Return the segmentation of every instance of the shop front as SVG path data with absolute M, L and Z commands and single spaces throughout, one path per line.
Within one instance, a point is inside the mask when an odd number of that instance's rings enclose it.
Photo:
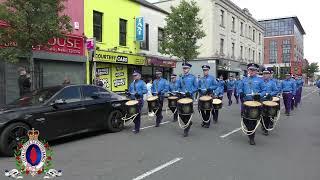
M 128 85 L 132 80 L 132 74 L 134 70 L 139 70 L 140 72 L 145 64 L 145 57 L 132 54 L 113 52 L 107 51 L 97 50 L 93 59 L 93 63 L 90 64 L 90 68 L 92 68 L 91 79 L 93 80 L 98 74 L 103 83 L 105 88 L 114 92 L 123 92 L 128 90 Z
M 224 79 L 226 79 L 231 75 L 235 76 L 240 75 L 240 74 L 242 71 L 240 67 L 240 63 L 239 62 L 223 59 L 219 59 L 219 61 L 217 65 L 217 77 L 223 76 Z
M 64 78 L 69 78 L 72 84 L 81 84 L 85 83 L 85 68 L 86 58 L 84 54 L 84 37 L 73 35 L 69 35 L 64 38 L 54 38 L 48 41 L 48 46 L 35 46 L 33 54 L 34 68 L 30 69 L 29 61 L 27 59 L 23 59 L 15 63 L 10 63 L 4 62 L 0 63 L 0 86 L 3 88 L 0 88 L 0 104 L 6 104 L 17 98 L 19 94 L 18 81 L 19 75 L 17 71 L 19 67 L 23 67 L 27 69 L 28 73 L 33 74 L 32 87 L 37 89 L 52 86 L 63 84 Z M 6 45 L 1 47 L 6 48 Z
M 142 73 L 143 79 L 149 79 L 149 78 L 153 79 L 155 76 L 155 72 L 157 69 L 162 71 L 163 73 L 163 78 L 168 79 L 170 79 L 170 75 L 172 74 L 173 70 L 173 68 L 176 68 L 176 60 L 168 59 L 157 57 L 147 57 L 146 64 L 146 66 L 143 66 L 142 69 Z

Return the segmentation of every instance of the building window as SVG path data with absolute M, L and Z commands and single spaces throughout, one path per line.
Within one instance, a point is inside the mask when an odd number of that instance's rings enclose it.
M 232 43 L 232 58 L 236 57 L 235 56 L 235 43 Z
M 259 63 L 261 63 L 261 53 L 260 51 L 258 57 L 259 55 L 258 59 L 259 57 Z
M 259 33 L 259 45 L 261 45 L 261 33 Z
M 249 29 L 248 36 L 246 37 L 251 38 L 251 26 L 249 26 Z
M 162 28 L 158 28 L 158 52 L 161 52 L 162 48 L 161 50 L 161 45 L 164 39 L 164 30 Z
M 255 35 L 256 32 L 253 28 L 253 33 L 252 38 L 255 43 L 255 37 L 256 33 Z
M 240 22 L 240 35 L 243 36 L 244 34 L 243 35 L 244 31 L 244 27 L 243 22 Z
M 243 59 L 243 46 L 240 46 L 240 58 Z
M 103 13 L 97 12 L 98 11 L 93 11 L 93 35 L 96 39 L 97 40 L 95 41 L 102 42 L 102 25 Z
M 255 61 L 255 51 L 254 49 L 252 53 L 253 61 Z
M 127 20 L 121 19 L 120 20 L 119 29 L 120 33 L 119 38 L 119 44 L 122 46 L 126 46 L 127 42 Z
M 224 10 L 221 10 L 220 14 L 221 12 L 220 17 L 220 24 L 223 28 L 224 26 L 224 12 L 225 14 Z
M 235 32 L 235 17 L 232 17 L 232 32 Z
M 140 48 L 143 50 L 149 50 L 149 24 L 146 23 L 145 26 L 145 37 L 144 41 L 140 42 Z
M 265 36 L 276 36 L 289 35 L 294 34 L 294 21 L 292 18 L 288 18 L 286 19 L 281 19 L 266 21 L 262 23 L 260 23 L 264 26 L 265 30 Z
M 220 41 L 220 55 L 223 55 L 224 53 L 224 39 L 221 38 Z
M 251 60 L 251 48 L 249 48 L 248 54 L 248 58 L 250 62 Z
M 269 57 L 269 62 L 270 64 L 275 63 L 276 63 L 278 58 L 277 57 L 277 52 L 278 54 L 277 49 L 277 42 L 273 40 L 273 41 L 270 42 L 269 53 L 270 54 Z
M 284 63 L 288 63 L 290 62 L 291 54 L 291 43 L 290 39 L 286 40 L 283 40 L 282 50 L 283 52 L 283 61 Z

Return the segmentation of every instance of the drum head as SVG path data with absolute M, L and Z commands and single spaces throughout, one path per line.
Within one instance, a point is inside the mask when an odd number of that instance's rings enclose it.
M 148 98 L 147 101 L 154 101 L 158 99 L 158 96 L 152 96 Z
M 201 101 L 209 101 L 213 98 L 210 96 L 202 96 L 198 99 Z
M 168 99 L 173 100 L 175 100 L 179 98 L 175 96 L 171 96 L 169 97 L 168 98 Z
M 135 100 L 131 100 L 127 102 L 126 101 L 125 105 L 130 106 L 132 106 L 138 104 L 139 102 Z
M 258 107 L 263 105 L 259 102 L 257 101 L 247 101 L 243 103 L 245 104 L 243 105 L 250 107 Z
M 188 104 L 193 102 L 193 100 L 189 98 L 185 98 L 178 100 L 178 103 L 181 104 Z
M 271 101 L 265 101 L 264 100 L 263 105 L 271 107 L 278 106 L 278 103 Z
M 222 101 L 219 99 L 213 99 L 212 104 L 219 105 L 217 104 L 222 104 Z
M 280 101 L 280 98 L 278 97 L 273 97 L 272 100 L 273 101 L 275 102 Z

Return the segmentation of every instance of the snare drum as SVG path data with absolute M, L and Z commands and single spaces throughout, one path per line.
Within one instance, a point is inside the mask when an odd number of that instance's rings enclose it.
M 251 120 L 259 120 L 261 116 L 261 110 L 262 104 L 260 102 L 254 101 L 247 101 L 243 103 L 244 105 L 244 118 Z
M 269 101 L 265 101 L 261 104 L 263 104 L 263 116 L 269 117 L 273 117 L 277 116 L 278 112 L 278 104 L 277 102 Z
M 213 109 L 217 110 L 222 108 L 222 100 L 218 99 L 213 99 L 212 104 L 213 105 Z
M 273 96 L 272 101 L 278 103 L 278 110 L 280 110 L 280 98 L 278 97 L 274 97 Z
M 156 110 L 159 106 L 159 100 L 158 96 L 152 96 L 147 99 L 148 107 L 150 112 L 152 111 L 156 111 Z
M 198 106 L 200 110 L 211 110 L 212 108 L 212 97 L 210 96 L 201 96 L 199 99 L 199 106 Z
M 178 97 L 174 96 L 170 96 L 169 98 L 168 96 L 168 107 L 171 108 L 176 108 L 177 106 Z
M 181 115 L 189 115 L 193 113 L 193 100 L 189 98 L 185 98 L 178 100 L 178 113 Z
M 136 100 L 131 100 L 125 103 L 126 107 L 127 116 L 130 117 L 134 115 L 139 113 L 139 109 L 138 106 L 139 102 Z

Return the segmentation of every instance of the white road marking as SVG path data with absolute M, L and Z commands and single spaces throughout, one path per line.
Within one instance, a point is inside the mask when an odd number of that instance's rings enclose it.
M 240 128 L 237 128 L 233 130 L 232 131 L 227 133 L 228 134 L 221 135 L 220 138 L 224 138 L 241 130 L 241 126 Z M 302 96 L 301 99 L 303 99 L 312 94 L 318 91 L 316 90 L 315 90 L 311 92 L 306 95 Z M 283 110 L 285 108 L 284 105 L 282 105 L 281 110 Z
M 160 171 L 160 170 L 165 168 L 177 162 L 182 160 L 183 158 L 181 157 L 177 157 L 179 158 L 176 158 L 166 163 L 151 170 L 131 180 L 140 180 L 144 179 L 154 173 Z
M 154 125 L 150 126 L 140 128 L 140 130 L 151 128 L 156 126 Z M 172 122 L 170 121 L 165 121 L 159 124 L 162 124 L 160 125 L 166 124 Z

